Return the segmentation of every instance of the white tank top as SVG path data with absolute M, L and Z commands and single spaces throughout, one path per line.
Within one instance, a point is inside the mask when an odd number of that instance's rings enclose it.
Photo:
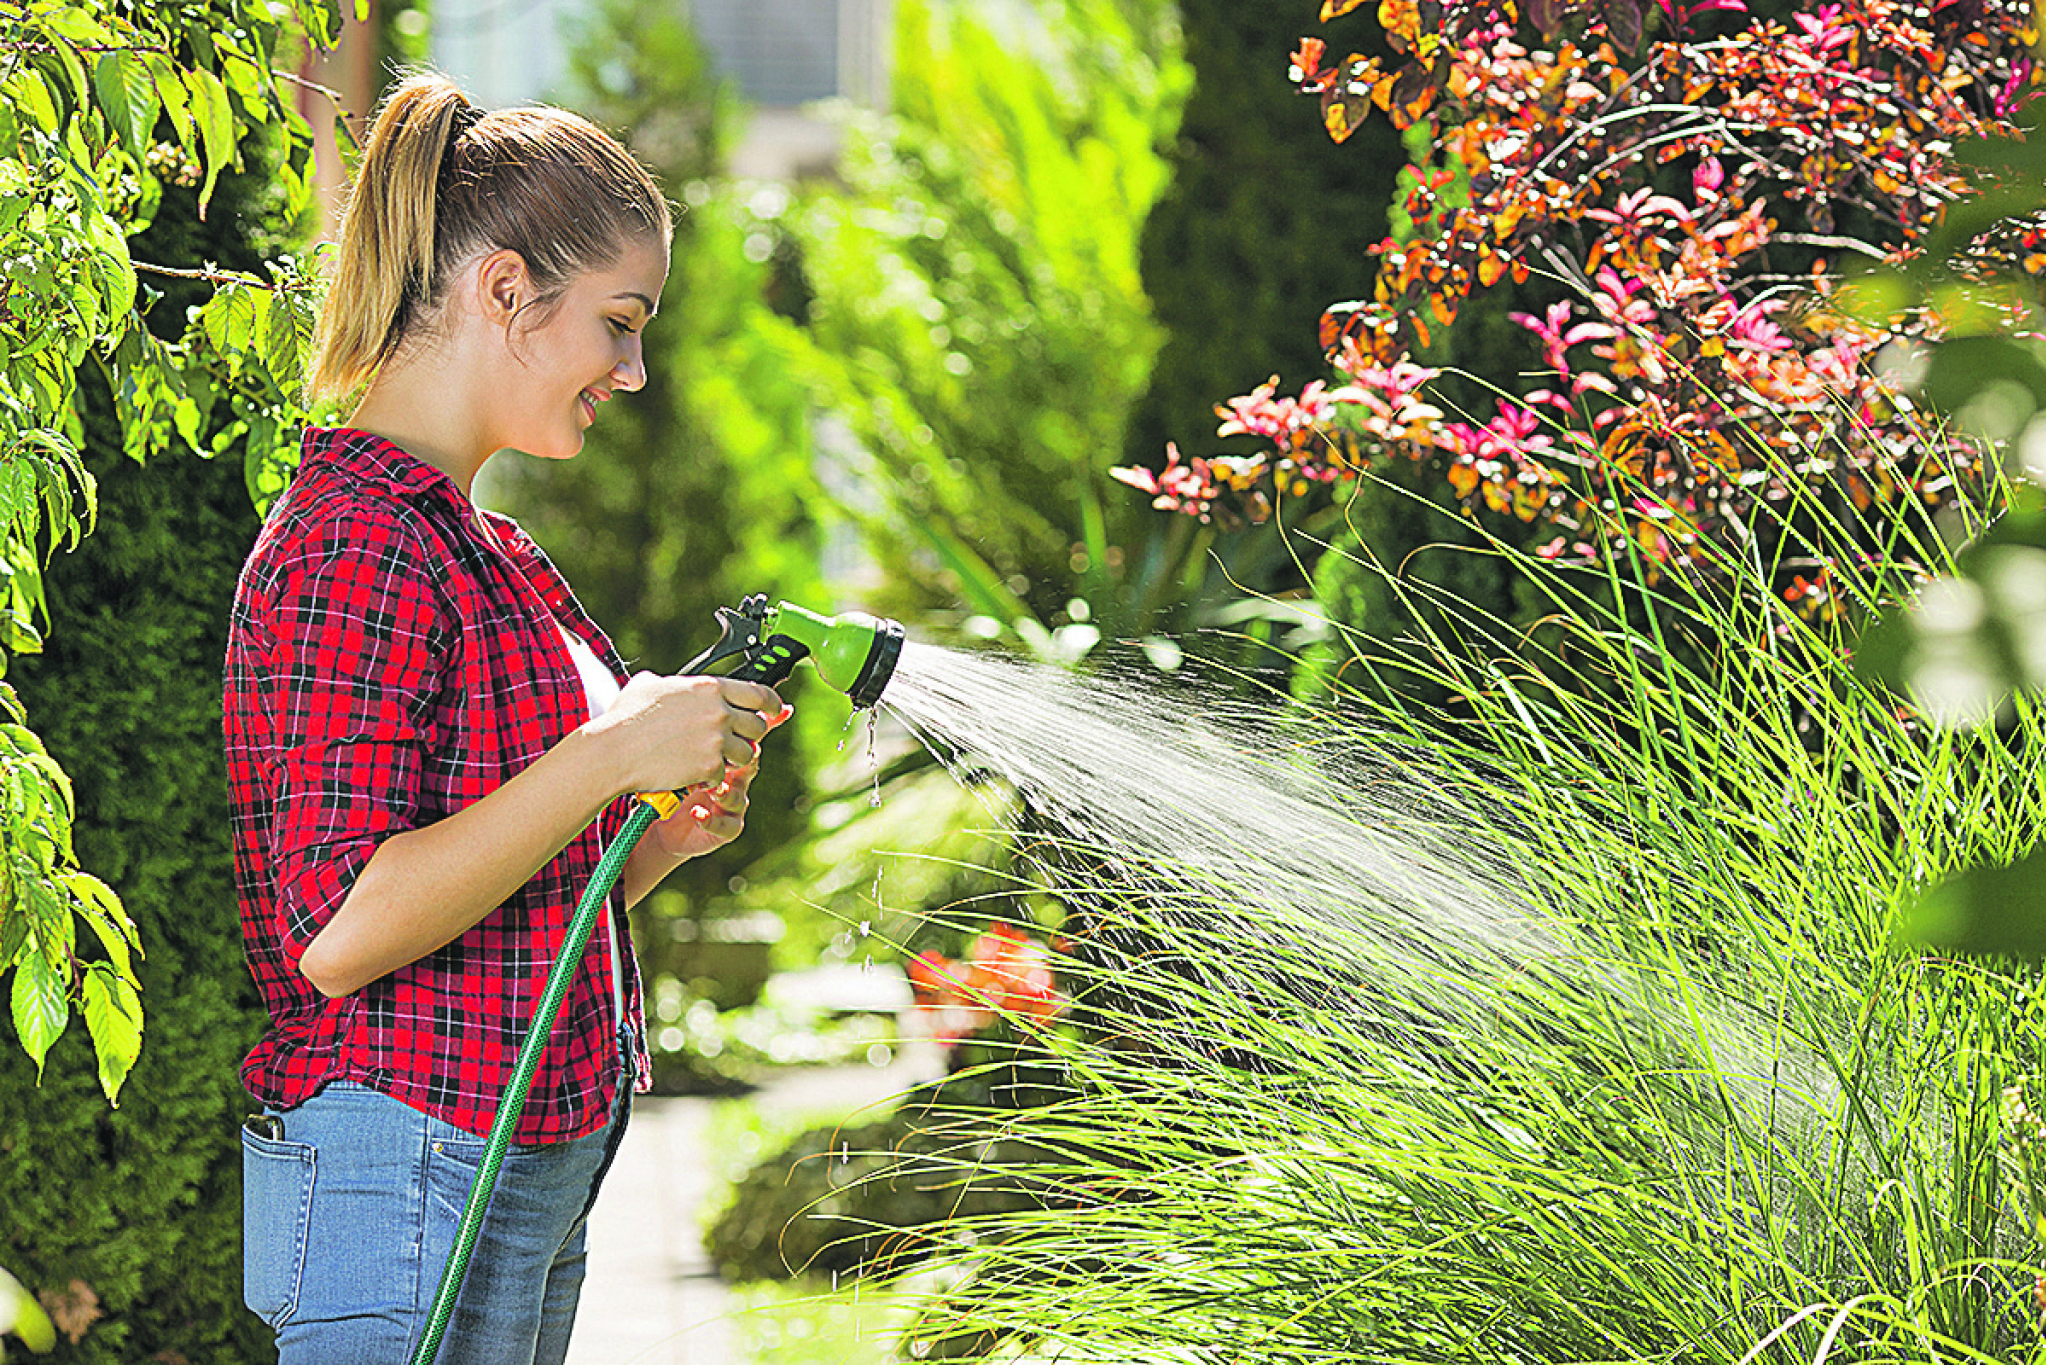
M 556 621 L 557 629 L 576 664 L 587 698 L 591 719 L 601 716 L 616 699 L 622 689 L 606 665 L 598 658 L 587 644 Z M 624 1018 L 621 973 L 618 968 L 620 957 L 619 935 L 607 904 L 604 914 L 612 964 L 611 981 L 615 1020 L 622 1025 Z

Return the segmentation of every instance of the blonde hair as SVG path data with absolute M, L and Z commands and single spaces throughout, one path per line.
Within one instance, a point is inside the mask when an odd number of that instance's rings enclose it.
M 314 341 L 315 355 L 306 386 L 314 399 L 345 395 L 359 388 L 441 302 L 455 268 L 479 251 L 510 249 L 522 256 L 544 312 L 576 275 L 610 265 L 633 240 L 669 241 L 673 229 L 672 210 L 649 173 L 612 137 L 576 114 L 543 105 L 486 113 L 445 77 L 422 71 L 395 85 L 376 112 L 348 202 Z

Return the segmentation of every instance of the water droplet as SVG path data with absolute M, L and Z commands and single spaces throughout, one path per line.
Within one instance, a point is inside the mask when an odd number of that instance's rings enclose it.
M 866 937 L 871 934 L 871 920 L 864 920 L 860 923 L 859 930 L 859 936 Z

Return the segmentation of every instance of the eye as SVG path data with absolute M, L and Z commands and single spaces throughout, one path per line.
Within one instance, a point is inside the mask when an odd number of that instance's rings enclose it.
M 607 318 L 608 323 L 617 335 L 630 335 L 636 330 L 628 324 L 617 318 Z

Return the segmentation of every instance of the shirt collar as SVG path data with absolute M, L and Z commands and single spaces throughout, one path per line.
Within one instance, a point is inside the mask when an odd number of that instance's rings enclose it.
M 302 438 L 301 469 L 322 463 L 359 478 L 384 484 L 400 496 L 433 498 L 446 502 L 459 512 L 468 512 L 473 505 L 447 474 L 383 438 L 367 431 L 342 427 L 307 427 Z

